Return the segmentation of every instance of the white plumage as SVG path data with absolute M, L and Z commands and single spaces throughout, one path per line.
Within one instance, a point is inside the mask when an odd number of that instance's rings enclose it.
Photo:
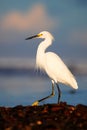
M 73 75 L 64 63 L 60 58 L 59 56 L 52 52 L 46 52 L 46 49 L 51 45 L 54 38 L 53 37 L 49 32 L 45 31 L 42 32 L 37 35 L 27 38 L 26 40 L 31 39 L 36 37 L 44 39 L 45 40 L 41 42 L 38 47 L 37 51 L 36 60 L 36 64 L 37 68 L 38 68 L 45 71 L 52 81 L 52 93 L 48 96 L 37 101 L 32 104 L 34 105 L 38 105 L 38 103 L 52 96 L 54 96 L 54 84 L 56 84 L 59 92 L 58 103 L 60 99 L 60 93 L 61 95 L 60 90 L 58 84 L 59 83 L 61 83 L 69 86 L 75 89 L 79 88 L 78 87 L 77 83 Z

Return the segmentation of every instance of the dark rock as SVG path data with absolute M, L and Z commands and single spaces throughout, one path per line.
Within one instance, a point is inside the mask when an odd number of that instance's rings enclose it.
M 40 130 L 87 130 L 87 106 L 83 105 L 80 104 L 76 106 L 68 105 L 65 103 L 61 102 L 60 104 L 49 104 L 41 106 L 18 106 L 11 108 L 12 107 L 7 108 L 5 107 L 0 107 L 0 130 L 37 130 L 35 129 Z

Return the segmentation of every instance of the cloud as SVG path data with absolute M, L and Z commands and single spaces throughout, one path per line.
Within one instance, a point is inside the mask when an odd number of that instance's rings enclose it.
M 33 30 L 37 31 L 37 30 L 52 29 L 55 25 L 55 21 L 52 17 L 48 15 L 46 10 L 44 6 L 40 4 L 33 6 L 31 10 L 30 9 L 26 12 L 25 13 L 21 12 L 13 11 L 15 12 L 10 12 L 5 16 L 3 18 L 1 22 L 1 26 L 3 30 L 7 30 L 20 31 L 20 32 L 22 31 Z

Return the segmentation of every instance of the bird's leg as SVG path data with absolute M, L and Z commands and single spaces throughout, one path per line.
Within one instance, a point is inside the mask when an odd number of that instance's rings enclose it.
M 39 102 L 41 102 L 42 101 L 55 95 L 54 88 L 54 81 L 52 81 L 52 93 L 50 95 L 43 98 L 34 102 L 32 105 L 33 106 L 38 106 Z
M 61 92 L 58 84 L 56 82 L 56 84 L 58 91 L 59 95 L 58 96 L 58 103 L 60 103 Z

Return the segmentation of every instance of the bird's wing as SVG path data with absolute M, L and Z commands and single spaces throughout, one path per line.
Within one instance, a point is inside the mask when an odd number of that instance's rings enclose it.
M 59 56 L 54 53 L 50 52 L 46 52 L 48 53 L 45 53 L 45 61 L 46 61 L 45 65 L 45 69 L 49 77 L 55 81 L 56 83 L 59 82 L 73 87 L 75 86 L 73 85 L 77 86 L 72 82 L 77 82 L 73 80 L 75 80 L 74 77 L 67 67 L 64 63 L 60 58 Z

